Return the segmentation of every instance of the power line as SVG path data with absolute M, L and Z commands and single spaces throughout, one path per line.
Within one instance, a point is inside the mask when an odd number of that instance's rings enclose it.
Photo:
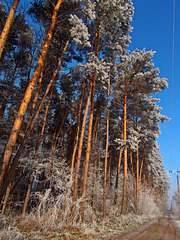
M 174 76 L 174 57 L 175 41 L 175 0 L 173 0 L 173 30 L 172 45 L 172 72 L 171 85 L 172 83 L 171 92 L 171 129 L 170 144 L 170 160 L 172 160 L 172 135 L 173 119 L 173 92 Z

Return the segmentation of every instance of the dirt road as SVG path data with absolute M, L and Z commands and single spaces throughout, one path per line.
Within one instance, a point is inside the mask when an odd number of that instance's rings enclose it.
M 125 238 L 121 238 L 124 240 L 126 239 L 129 240 L 180 240 L 180 229 L 179 229 L 169 215 L 158 219 L 158 221 L 152 224 L 148 227 L 139 231 L 136 233 L 131 234 L 131 236 L 126 236 Z

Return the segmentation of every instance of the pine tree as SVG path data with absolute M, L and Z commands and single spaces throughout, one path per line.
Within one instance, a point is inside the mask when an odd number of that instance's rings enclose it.
M 155 54 L 151 51 L 147 52 L 144 50 L 140 51 L 136 50 L 130 54 L 121 57 L 121 61 L 118 65 L 120 75 L 117 79 L 116 88 L 115 86 L 116 92 L 115 101 L 122 106 L 123 110 L 123 140 L 125 144 L 124 151 L 124 176 L 123 191 L 122 214 L 126 214 L 127 190 L 127 181 L 128 167 L 127 169 L 128 153 L 127 145 L 128 141 L 128 134 L 130 127 L 133 127 L 136 132 L 139 129 L 138 122 L 141 117 L 143 121 L 143 116 L 139 115 L 139 112 L 142 111 L 141 105 L 139 105 L 138 99 L 143 95 L 146 99 L 150 94 L 159 92 L 167 87 L 166 79 L 160 79 L 158 76 L 159 72 L 158 69 L 153 69 L 153 66 L 151 58 Z M 139 197 L 140 177 L 139 147 L 139 143 L 135 141 L 136 143 L 136 182 L 137 180 L 136 189 L 136 194 L 137 202 Z M 132 114 L 130 111 L 131 107 L 134 112 L 134 105 L 135 107 L 135 114 Z M 132 118 L 131 117 L 131 113 L 133 118 L 136 117 L 130 121 L 130 119 L 128 119 L 128 129 L 127 126 L 127 118 Z M 129 124 L 134 122 L 134 126 Z

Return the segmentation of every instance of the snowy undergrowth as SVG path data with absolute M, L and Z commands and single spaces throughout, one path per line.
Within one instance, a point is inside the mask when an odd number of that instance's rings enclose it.
M 150 196 L 149 190 L 140 189 L 139 198 L 139 215 L 135 215 L 136 209 L 136 205 L 133 186 L 133 180 L 131 175 L 128 176 L 127 197 L 127 215 L 121 215 L 122 193 L 123 174 L 119 174 L 119 183 L 118 188 L 116 191 L 116 204 L 114 204 L 114 193 L 115 177 L 112 186 L 109 190 L 108 188 L 106 205 L 107 209 L 107 216 L 104 220 L 102 217 L 103 201 L 103 178 L 101 175 L 101 171 L 97 167 L 92 165 L 90 166 L 87 187 L 87 193 L 85 210 L 84 215 L 84 223 L 81 223 L 81 218 L 79 212 L 81 206 L 82 198 L 79 198 L 75 203 L 73 200 L 73 181 L 70 181 L 69 170 L 63 161 L 57 163 L 56 159 L 53 160 L 54 167 L 52 175 L 53 179 L 48 175 L 48 165 L 46 170 L 44 167 L 44 172 L 47 173 L 47 178 L 50 183 L 53 182 L 54 190 L 50 189 L 47 189 L 42 192 L 36 191 L 32 193 L 31 197 L 37 205 L 32 209 L 30 213 L 23 216 L 15 217 L 6 217 L 1 216 L 0 221 L 0 239 L 73 239 L 92 239 L 111 238 L 111 236 L 121 234 L 129 230 L 136 228 L 145 222 L 149 221 L 159 215 L 160 211 L 153 196 L 153 192 Z
M 149 190 L 144 190 L 146 191 L 141 190 L 139 196 L 139 213 L 145 215 L 153 217 L 159 216 L 161 212 L 159 207 L 157 205 L 153 194 L 152 193 L 151 195 Z M 159 203 L 160 205 L 160 202 Z
M 65 226 L 60 229 L 58 223 L 54 229 L 51 228 L 52 224 L 51 225 L 48 218 L 46 223 L 46 221 L 39 221 L 38 217 L 30 213 L 29 215 L 18 217 L 11 220 L 11 223 L 3 218 L 1 218 L 1 225 L 2 227 L 0 233 L 0 239 L 15 239 L 19 240 L 24 239 L 80 239 L 108 239 L 114 236 L 121 234 L 138 227 L 144 223 L 150 220 L 147 216 L 143 215 L 144 216 L 138 216 L 133 214 L 129 214 L 124 216 L 121 215 L 112 221 L 108 218 L 105 219 L 98 223 L 94 220 L 91 224 L 87 223 L 79 224 L 80 225 L 75 227 L 71 226 Z
M 1 218 L 0 227 L 1 225 L 0 239 L 73 239 L 109 239 L 113 236 L 120 235 L 128 231 L 136 228 L 156 217 L 159 212 L 157 205 L 153 203 L 153 199 L 149 200 L 145 193 L 140 194 L 140 200 L 142 207 L 145 206 L 145 201 L 148 200 L 149 202 L 147 207 L 141 215 L 136 215 L 132 213 L 128 213 L 127 215 L 121 215 L 119 206 L 110 205 L 110 201 L 108 202 L 108 216 L 104 219 L 100 216 L 95 216 L 91 206 L 86 205 L 85 218 L 85 223 L 80 223 L 79 209 L 81 203 L 81 199 L 75 203 L 72 200 L 72 194 L 67 195 L 61 194 L 55 198 L 49 189 L 42 194 L 38 194 L 39 200 L 39 204 L 31 213 L 24 216 L 19 216 L 13 220 L 8 220 L 4 217 Z M 155 209 L 158 210 L 155 215 Z
M 68 190 L 66 195 L 63 193 L 56 197 L 53 196 L 50 190 L 46 190 L 43 194 L 37 194 L 39 199 L 39 204 L 31 213 L 24 216 L 20 216 L 13 219 L 1 216 L 0 227 L 1 225 L 0 239 L 71 239 L 109 239 L 113 236 L 119 235 L 136 228 L 155 217 L 155 215 L 149 214 L 146 209 L 146 214 L 138 215 L 130 213 L 126 215 L 121 215 L 119 206 L 110 205 L 110 201 L 108 201 L 108 214 L 105 220 L 96 216 L 93 218 L 91 217 L 94 213 L 91 206 L 86 205 L 85 217 L 86 221 L 84 223 L 80 223 L 79 210 L 81 202 L 81 199 L 74 204 L 72 200 L 72 195 Z M 70 185 L 68 189 L 71 189 Z

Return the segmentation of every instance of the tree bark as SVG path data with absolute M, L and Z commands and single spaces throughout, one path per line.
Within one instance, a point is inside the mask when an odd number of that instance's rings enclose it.
M 140 171 L 140 182 L 142 178 L 142 174 L 143 176 L 143 190 L 145 190 L 147 182 L 147 169 L 145 155 L 145 143 L 143 143 L 142 153 L 142 157 Z
M 96 135 L 97 131 L 98 117 L 100 113 L 98 112 L 100 112 L 99 105 L 98 93 L 97 93 L 96 108 L 96 114 L 94 124 L 92 136 L 92 148 L 94 151 L 95 147 L 95 137 L 97 134 Z
M 6 193 L 4 200 L 3 206 L 1 214 L 5 214 L 5 212 L 8 201 L 11 189 L 11 185 L 13 184 L 10 183 L 7 188 Z
M 152 194 L 152 185 L 151 172 L 150 172 L 148 177 L 149 185 L 150 193 L 150 197 Z
M 77 126 L 76 135 L 74 143 L 73 154 L 72 153 L 71 166 L 70 179 L 72 182 L 72 178 L 74 167 L 75 157 L 78 144 L 79 135 L 80 131 L 80 123 L 81 111 L 83 100 L 84 91 L 85 83 L 85 77 L 83 80 L 81 95 L 80 98 L 79 108 L 78 115 Z
M 91 147 L 92 129 L 93 120 L 94 104 L 95 86 L 95 80 L 96 82 L 95 76 L 92 76 L 90 82 L 90 86 L 91 92 L 90 96 L 91 100 L 91 105 L 89 117 L 88 132 L 87 140 L 86 155 L 84 166 L 84 170 L 82 188 L 82 193 L 83 199 L 80 210 L 81 219 L 83 222 L 84 218 L 84 213 L 86 194 L 87 183 L 87 179 L 89 160 Z M 95 37 L 93 50 L 93 54 L 97 56 L 95 57 L 98 57 L 99 45 L 100 37 L 100 33 L 97 25 Z M 75 175 L 76 187 L 77 187 L 77 180 Z M 76 201 L 77 199 L 77 189 L 76 190 Z M 80 167 L 80 162 L 78 162 L 78 167 Z M 82 145 L 81 147 L 81 153 L 82 151 Z M 79 173 L 79 168 L 78 171 Z M 90 102 L 90 99 L 89 100 Z M 85 125 L 84 126 L 85 128 Z
M 33 75 L 27 88 L 22 101 L 14 122 L 14 123 L 8 142 L 5 149 L 3 157 L 3 161 L 0 174 L 0 188 L 2 187 L 3 183 L 3 179 L 8 167 L 9 162 L 14 148 L 16 144 L 17 138 L 19 134 L 23 120 L 25 114 L 29 103 L 31 99 L 32 95 L 38 79 L 44 65 L 45 58 L 51 41 L 57 17 L 57 14 L 61 5 L 63 2 L 63 0 L 58 0 L 58 1 L 53 11 L 53 13 L 50 26 L 46 37 L 45 42 L 42 48 L 42 50 L 37 62 Z
M 82 187 L 82 193 L 83 199 L 81 205 L 80 212 L 82 223 L 84 219 L 84 214 L 85 204 L 86 196 L 87 182 L 88 170 L 89 162 L 91 147 L 91 143 L 92 129 L 93 119 L 94 103 L 95 85 L 95 78 L 94 76 L 91 80 L 92 88 L 91 101 L 91 105 L 89 117 L 88 132 L 87 141 L 86 154 L 84 166 L 83 180 Z
M 42 78 L 43 70 L 40 75 L 39 81 L 36 93 L 35 94 L 32 105 L 29 116 L 26 126 L 24 133 L 24 135 L 25 135 L 29 127 L 32 120 L 33 113 L 36 106 L 36 105 L 38 98 L 41 88 L 42 84 Z M 23 138 L 22 139 L 23 141 Z
M 2 53 L 7 39 L 12 23 L 17 7 L 20 1 L 21 0 L 14 0 L 8 16 L 2 32 L 0 38 L 0 58 L 1 60 Z
M 139 204 L 139 195 L 140 183 L 139 168 L 139 148 L 137 148 L 136 153 L 136 210 L 138 214 Z
M 134 199 L 136 196 L 136 185 L 135 176 L 133 164 L 133 159 L 132 152 L 130 149 L 130 157 L 131 167 L 131 171 L 133 179 L 133 185 L 134 195 Z
M 111 147 L 109 161 L 108 174 L 108 189 L 110 193 L 111 183 L 111 168 L 112 154 L 112 145 Z
M 58 131 L 55 137 L 55 134 L 54 137 L 54 141 L 52 143 L 52 151 L 54 152 L 56 147 L 57 141 L 62 129 L 64 123 L 66 119 L 67 114 L 69 106 L 69 101 L 68 103 L 68 107 L 67 105 L 66 110 L 64 114 L 64 117 Z
M 117 195 L 119 180 L 119 176 L 121 163 L 122 157 L 122 152 L 120 148 L 119 157 L 117 169 L 116 179 L 115 184 L 114 195 L 114 199 L 113 204 L 116 205 L 117 201 L 117 199 L 118 195 Z
M 107 168 L 108 154 L 109 138 L 109 100 L 110 84 L 110 72 L 109 74 L 108 85 L 107 99 L 107 103 L 106 107 L 107 109 L 107 114 L 106 131 L 106 142 L 105 157 L 104 174 L 104 181 L 103 198 L 103 218 L 107 217 L 106 216 L 106 196 L 107 180 Z
M 123 137 L 124 142 L 125 141 L 124 158 L 124 171 L 123 188 L 123 194 L 122 205 L 121 214 L 125 215 L 126 213 L 127 196 L 127 176 L 128 178 L 127 171 L 127 147 L 126 143 L 127 137 L 127 91 L 125 92 L 124 101 L 124 116 L 123 120 L 124 124 Z
M 92 89 L 92 85 L 91 83 L 89 90 L 86 106 L 84 114 L 83 121 L 81 129 L 81 133 L 80 137 L 78 153 L 77 159 L 75 167 L 75 171 L 74 186 L 73 201 L 77 201 L 78 191 L 78 181 L 80 165 L 82 152 L 83 141 L 84 137 L 85 127 L 87 115 L 90 103 Z
M 117 169 L 116 179 L 115 186 L 114 195 L 114 199 L 113 204 L 115 205 L 117 201 L 117 195 L 119 180 L 120 169 L 121 165 L 122 157 L 122 151 L 120 147 L 118 162 Z M 123 129 L 122 131 L 123 127 L 123 119 L 122 117 L 121 124 L 121 139 L 123 139 Z
M 55 153 L 58 148 L 59 147 L 61 142 L 64 141 L 64 138 L 67 133 L 68 133 L 75 121 L 78 115 L 77 113 L 74 117 L 74 118 L 67 130 L 66 130 L 61 138 L 58 142 L 53 150 L 53 153 Z M 64 146 L 63 147 L 64 149 Z
M 27 208 L 29 199 L 32 186 L 34 179 L 33 175 L 31 175 L 29 179 L 29 181 L 27 189 L 25 198 L 22 212 L 23 216 L 26 212 Z

